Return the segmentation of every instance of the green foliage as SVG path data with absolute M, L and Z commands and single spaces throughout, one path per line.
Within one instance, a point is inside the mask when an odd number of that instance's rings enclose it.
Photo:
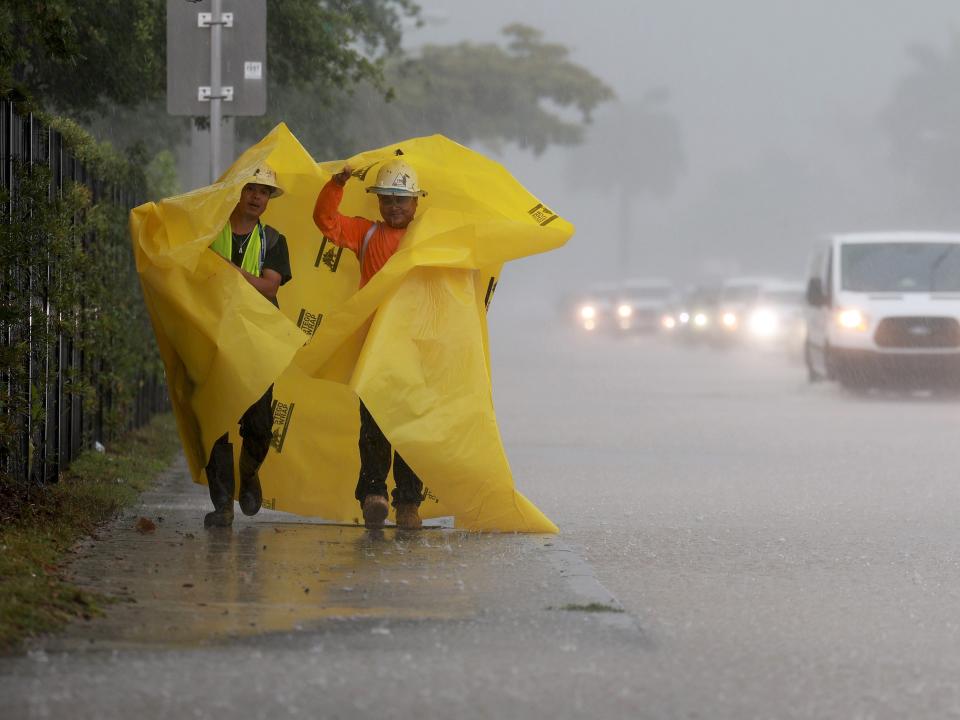
M 286 0 L 268 4 L 267 51 L 269 94 L 273 98 L 275 91 L 310 85 L 343 88 L 367 79 L 379 85 L 382 80 L 383 54 L 395 51 L 399 46 L 401 38 L 400 24 L 404 17 L 417 18 L 420 8 L 411 0 Z
M 592 602 L 587 604 L 567 604 L 559 608 L 561 610 L 573 612 L 602 613 L 622 613 L 626 612 L 622 608 L 609 604 L 596 602 Z
M 133 105 L 163 93 L 165 88 L 165 1 L 160 0 L 6 0 L 0 13 L 0 95 L 14 85 L 41 99 L 45 106 L 82 117 L 111 103 Z
M 115 134 L 122 140 L 142 136 L 145 126 L 158 124 L 181 134 L 187 129 L 182 121 L 168 119 L 162 104 L 166 87 L 166 2 L 160 0 L 7 0 L 0 5 L 0 96 L 13 86 L 57 112 L 88 121 L 110 139 Z M 382 89 L 384 56 L 400 47 L 402 19 L 418 17 L 419 9 L 413 0 L 288 0 L 268 3 L 267 50 L 269 96 L 276 97 L 289 88 L 310 86 L 327 90 L 345 88 L 362 80 Z M 107 123 L 118 107 L 137 111 L 128 123 Z M 132 143 L 120 141 L 117 147 L 127 147 Z
M 317 156 L 338 155 L 405 137 L 440 132 L 464 142 L 512 142 L 539 153 L 552 144 L 577 144 L 594 108 L 613 97 L 613 91 L 587 70 L 571 61 L 566 47 L 544 41 L 538 30 L 518 24 L 505 28 L 505 43 L 426 47 L 413 58 L 400 53 L 402 22 L 419 20 L 419 8 L 413 0 L 286 0 L 268 3 L 267 50 L 268 114 L 261 118 L 238 118 L 237 127 L 243 139 L 255 139 L 284 120 Z M 44 105 L 84 121 L 96 135 L 123 149 L 141 145 L 147 159 L 184 141 L 189 126 L 183 119 L 167 117 L 162 101 L 165 89 L 165 3 L 161 0 L 8 0 L 0 12 L 0 92 L 12 83 L 39 98 Z
M 31 0 L 6 0 L 0 7 L 0 95 L 6 95 L 14 84 L 14 76 L 23 76 L 30 72 L 30 66 L 45 58 L 53 62 L 61 62 L 73 54 L 76 41 L 76 32 L 70 21 L 71 3 L 64 0 L 38 3 Z
M 108 401 L 104 409 L 105 438 L 113 437 L 128 426 L 134 414 L 134 406 L 141 383 L 148 377 L 162 377 L 163 371 L 151 325 L 142 297 L 139 281 L 131 258 L 127 225 L 129 208 L 109 203 L 101 203 L 91 208 L 88 214 L 88 227 L 97 241 L 90 244 L 85 253 L 90 268 L 84 277 L 84 323 L 78 330 L 90 364 L 97 370 L 84 379 L 99 395 Z
M 155 418 L 149 425 L 127 435 L 104 453 L 88 451 L 80 456 L 58 484 L 25 488 L 0 479 L 0 651 L 13 650 L 24 636 L 57 629 L 73 617 L 96 615 L 104 599 L 94 597 L 65 582 L 60 575 L 60 565 L 67 550 L 80 538 L 95 531 L 97 526 L 134 501 L 171 459 L 180 446 L 172 416 L 167 414 Z
M 175 157 L 169 150 L 161 150 L 148 164 L 145 169 L 147 188 L 147 198 L 151 200 L 157 200 L 179 194 L 180 190 Z
M 48 167 L 13 160 L 13 192 L 0 197 L 0 359 L 0 376 L 7 381 L 0 385 L 0 459 L 7 459 L 13 468 L 33 465 L 37 431 L 47 420 L 42 390 L 56 382 L 55 374 L 62 348 L 68 347 L 84 361 L 68 363 L 69 368 L 63 377 L 65 393 L 81 399 L 88 414 L 103 410 L 103 437 L 91 438 L 92 427 L 86 429 L 85 443 L 110 437 L 131 424 L 137 393 L 144 378 L 161 377 L 162 371 L 131 256 L 127 236 L 127 207 L 110 202 L 112 188 L 124 187 L 143 197 L 143 172 L 85 134 L 75 123 L 58 120 L 51 123 L 62 132 L 65 148 L 95 173 L 105 194 L 95 202 L 90 188 L 74 182 L 58 190 Z
M 0 387 L 0 456 L 22 459 L 19 441 L 29 422 L 38 423 L 44 418 L 44 407 L 35 402 L 38 393 L 31 393 L 31 386 L 37 379 L 31 375 L 31 361 L 43 367 L 53 353 L 57 336 L 62 332 L 70 338 L 82 321 L 80 282 L 87 267 L 86 259 L 74 230 L 74 218 L 81 216 L 89 206 L 90 196 L 86 188 L 74 185 L 51 202 L 48 197 L 51 178 L 49 169 L 14 163 L 14 177 L 18 190 L 15 199 L 7 195 L 1 197 L 4 220 L 0 224 L 0 285 L 4 290 L 0 326 L 7 340 L 0 356 L 0 374 L 9 380 Z M 63 311 L 49 314 L 47 300 Z M 58 272 L 48 273 L 48 267 L 56 267 Z
M 35 113 L 43 122 L 63 137 L 64 143 L 72 156 L 82 163 L 92 173 L 101 179 L 119 185 L 131 185 L 142 188 L 143 182 L 142 171 L 138 165 L 130 162 L 130 158 L 120 155 L 108 141 L 99 142 L 75 121 L 68 118 L 48 115 L 44 113 Z
M 550 145 L 578 144 L 596 106 L 615 97 L 613 91 L 591 72 L 571 61 L 566 46 L 545 42 L 540 32 L 519 24 L 503 29 L 507 45 L 463 43 L 451 46 L 426 46 L 416 57 L 393 56 L 384 73 L 393 95 L 385 99 L 375 86 L 365 84 L 352 93 L 333 94 L 313 84 L 274 100 L 271 117 L 257 125 L 249 137 L 254 137 L 277 119 L 284 119 L 316 156 L 334 156 L 412 136 L 441 133 L 464 143 L 480 141 L 492 144 L 509 141 L 540 154 Z
M 84 128 L 94 137 L 128 153 L 135 152 L 148 161 L 164 151 L 169 151 L 182 143 L 190 132 L 191 118 L 167 115 L 164 97 L 153 99 L 132 107 L 110 106 L 84 122 Z

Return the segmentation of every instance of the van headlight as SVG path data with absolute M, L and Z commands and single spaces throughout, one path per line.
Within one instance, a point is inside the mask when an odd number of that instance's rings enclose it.
M 843 329 L 865 331 L 868 325 L 867 317 L 858 309 L 854 308 L 846 308 L 838 311 L 835 317 L 838 325 Z
M 753 312 L 750 318 L 749 325 L 752 334 L 758 337 L 771 337 L 777 334 L 779 327 L 779 319 L 776 312 L 767 308 L 761 308 Z

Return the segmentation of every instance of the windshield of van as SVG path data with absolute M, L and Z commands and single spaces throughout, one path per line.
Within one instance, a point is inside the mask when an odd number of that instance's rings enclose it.
M 842 289 L 863 292 L 960 292 L 960 244 L 950 243 L 853 243 L 842 246 L 841 259 Z

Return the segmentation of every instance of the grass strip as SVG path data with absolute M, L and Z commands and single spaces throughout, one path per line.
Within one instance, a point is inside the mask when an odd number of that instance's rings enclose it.
M 596 602 L 592 602 L 587 604 L 568 604 L 558 608 L 563 611 L 580 612 L 591 612 L 624 613 L 623 609 L 618 607 Z
M 86 593 L 62 579 L 61 570 L 67 552 L 81 537 L 95 535 L 98 527 L 134 501 L 171 462 L 180 447 L 173 416 L 166 414 L 156 417 L 143 428 L 130 432 L 102 453 L 89 450 L 80 455 L 61 476 L 59 483 L 28 491 L 0 482 L 0 491 L 6 498 L 8 511 L 13 497 L 16 513 L 6 512 L 0 531 L 0 652 L 8 653 L 17 650 L 26 637 L 56 630 L 74 618 L 98 615 L 105 599 Z

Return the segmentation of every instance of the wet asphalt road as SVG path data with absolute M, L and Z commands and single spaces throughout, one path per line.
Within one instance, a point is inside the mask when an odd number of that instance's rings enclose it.
M 0 689 L 5 717 L 361 717 L 941 718 L 960 714 L 960 532 L 956 519 L 960 501 L 960 401 L 918 394 L 851 396 L 832 386 L 807 386 L 802 368 L 782 356 L 679 347 L 650 339 L 588 338 L 550 324 L 547 313 L 530 318 L 492 316 L 495 402 L 519 488 L 561 526 L 561 536 L 470 536 L 439 528 L 405 536 L 388 529 L 380 538 L 356 528 L 301 523 L 280 514 L 240 521 L 231 533 L 205 533 L 199 526 L 205 490 L 183 482 L 175 467 L 137 513 L 165 517 L 153 535 L 137 534 L 130 515 L 79 556 L 72 570 L 79 581 L 123 597 L 103 619 L 77 625 L 64 635 L 35 642 L 23 658 L 0 659 Z

